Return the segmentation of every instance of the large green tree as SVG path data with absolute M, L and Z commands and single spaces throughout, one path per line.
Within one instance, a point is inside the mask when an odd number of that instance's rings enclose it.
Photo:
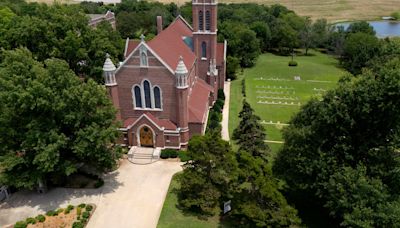
M 290 122 L 290 126 L 285 129 L 283 134 L 285 143 L 276 160 L 273 170 L 287 182 L 289 191 L 313 198 L 315 202 L 319 202 L 321 207 L 325 207 L 331 216 L 342 225 L 353 227 L 396 227 L 399 223 L 400 209 L 399 204 L 400 162 L 398 154 L 400 143 L 400 62 L 398 59 L 382 65 L 378 72 L 365 71 L 361 76 L 356 78 L 349 76 L 342 79 L 336 89 L 327 93 L 321 101 L 314 99 L 304 106 L 301 110 Z
M 39 61 L 43 61 L 51 57 L 63 59 L 69 64 L 69 66 L 77 75 L 94 79 L 98 82 L 103 82 L 101 69 L 104 63 L 104 57 L 107 52 L 114 58 L 115 62 L 122 58 L 123 52 L 123 41 L 118 32 L 114 31 L 109 23 L 103 23 L 95 29 L 89 27 L 88 22 L 89 18 L 78 5 L 68 5 L 54 4 L 50 6 L 45 4 L 29 3 L 15 3 L 10 5 L 16 12 L 17 16 L 12 17 L 12 21 L 0 26 L 0 32 L 2 26 L 4 31 L 0 33 L 0 43 L 2 47 L 7 50 L 11 50 L 15 48 L 24 47 L 28 48 Z M 6 21 L 10 21 L 10 15 L 5 11 L 7 15 Z
M 50 181 L 56 183 L 65 177 L 77 171 L 79 167 L 85 164 L 102 172 L 115 166 L 118 155 L 118 149 L 112 146 L 118 134 L 115 119 L 115 112 L 104 88 L 93 81 L 82 82 L 69 68 L 67 62 L 56 59 L 49 59 L 43 64 L 35 60 L 30 52 L 26 49 L 18 49 L 14 51 L 5 51 L 4 60 L 0 65 L 0 168 L 0 183 L 21 188 L 34 188 L 38 182 Z
M 347 36 L 345 41 L 342 55 L 340 61 L 344 68 L 355 75 L 361 73 L 362 68 L 366 67 L 368 61 L 372 59 L 376 56 L 378 56 L 381 49 L 381 44 L 378 38 L 373 35 L 365 33 L 357 32 L 359 33 L 351 33 Z
M 231 198 L 231 193 L 237 178 L 237 162 L 231 147 L 227 141 L 222 140 L 219 134 L 213 133 L 202 136 L 195 136 L 190 140 L 188 148 L 188 155 L 193 159 L 185 164 L 183 173 L 180 179 L 181 187 L 179 198 L 180 205 L 187 209 L 202 213 L 206 215 L 212 215 L 216 213 L 224 200 Z

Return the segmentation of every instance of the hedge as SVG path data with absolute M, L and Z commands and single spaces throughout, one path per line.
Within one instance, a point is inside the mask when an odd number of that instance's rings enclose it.
M 164 159 L 173 158 L 177 158 L 178 156 L 178 151 L 174 149 L 164 149 L 161 151 L 160 158 Z

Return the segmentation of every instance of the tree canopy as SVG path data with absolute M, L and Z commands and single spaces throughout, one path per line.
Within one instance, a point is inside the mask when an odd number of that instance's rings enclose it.
M 115 165 L 119 150 L 111 145 L 118 135 L 115 119 L 115 111 L 106 93 L 105 88 L 90 80 L 83 82 L 70 70 L 66 62 L 58 59 L 48 59 L 42 64 L 33 58 L 33 54 L 26 49 L 17 49 L 13 51 L 6 51 L 3 56 L 4 61 L 0 65 L 0 130 L 3 134 L 0 134 L 0 169 L 0 183 L 18 187 L 33 188 L 40 181 L 50 181 L 57 184 L 60 179 L 77 171 L 81 165 L 85 164 L 101 172 L 111 168 Z
M 195 136 L 190 140 L 188 148 L 188 155 L 193 159 L 184 165 L 184 171 L 180 179 L 181 185 L 181 190 L 179 194 L 180 199 L 180 203 L 184 208 L 208 215 L 213 215 L 217 213 L 222 201 L 228 199 L 237 177 L 237 164 L 235 156 L 229 143 L 221 139 L 219 135 L 212 132 L 203 136 Z
M 21 47 L 25 47 L 29 49 L 37 60 L 43 61 L 49 58 L 57 58 L 65 60 L 73 71 L 80 76 L 94 79 L 98 82 L 103 82 L 102 69 L 105 54 L 109 53 L 115 60 L 122 59 L 124 43 L 117 31 L 114 31 L 109 23 L 103 23 L 95 29 L 88 26 L 89 17 L 83 11 L 80 5 L 68 5 L 54 4 L 50 6 L 44 4 L 17 2 L 10 2 L 0 11 L 0 15 L 5 15 L 4 19 L 1 17 L 4 22 L 0 26 L 0 45 L 6 50 L 10 50 Z M 9 9 L 14 10 L 11 13 Z
M 290 122 L 290 126 L 285 129 L 283 134 L 285 143 L 274 164 L 274 171 L 286 181 L 288 190 L 312 197 L 329 211 L 330 215 L 343 226 L 358 227 L 393 227 L 399 224 L 399 176 L 400 161 L 398 157 L 400 121 L 400 60 L 394 60 L 381 66 L 380 70 L 374 72 L 366 70 L 357 78 L 349 76 L 342 79 L 336 89 L 328 92 L 321 101 L 314 99 L 304 106 L 301 110 Z

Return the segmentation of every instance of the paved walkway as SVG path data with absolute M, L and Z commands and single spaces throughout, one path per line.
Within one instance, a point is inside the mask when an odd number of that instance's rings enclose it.
M 125 228 L 156 228 L 170 182 L 173 175 L 182 170 L 181 164 L 177 162 L 160 161 L 149 165 L 134 165 L 125 159 L 118 170 L 105 176 L 105 185 L 98 189 L 79 190 L 60 188 L 52 189 L 48 193 L 40 195 L 30 191 L 20 192 L 13 194 L 7 202 L 0 204 L 0 226 L 14 223 L 17 221 L 43 213 L 49 210 L 67 206 L 68 204 L 93 203 L 97 205 L 97 209 L 88 224 L 86 228 L 108 228 L 112 227 Z
M 230 86 L 231 82 L 230 81 L 226 81 L 224 84 L 225 103 L 224 106 L 223 110 L 222 127 L 222 139 L 228 141 L 230 140 L 229 133 L 229 127 L 228 129 L 229 123 L 229 117 L 230 99 Z
M 284 144 L 284 141 L 276 141 L 268 140 L 264 140 L 265 142 L 270 143 L 283 144 Z

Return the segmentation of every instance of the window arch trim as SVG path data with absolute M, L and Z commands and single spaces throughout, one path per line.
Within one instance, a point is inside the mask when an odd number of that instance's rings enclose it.
M 151 82 L 146 78 L 145 77 L 140 84 L 136 84 L 132 86 L 132 88 L 133 108 L 136 110 L 143 110 L 162 111 L 163 109 L 163 97 L 162 90 L 160 86 L 156 85 L 153 86 Z M 146 102 L 145 86 L 144 86 L 146 82 L 148 83 L 150 95 L 150 106 L 149 108 Z M 135 89 L 137 86 L 140 90 L 141 107 L 138 107 L 137 105 L 135 93 Z M 155 92 L 154 94 L 155 88 L 159 88 L 160 102 L 160 108 L 156 108 Z

